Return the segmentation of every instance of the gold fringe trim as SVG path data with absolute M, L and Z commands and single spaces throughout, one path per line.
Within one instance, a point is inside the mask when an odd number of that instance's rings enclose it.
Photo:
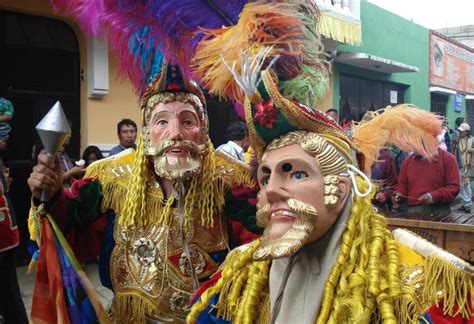
M 101 183 L 103 192 L 102 211 L 113 209 L 120 218 L 124 227 L 131 226 L 145 226 L 154 223 L 160 226 L 168 225 L 171 219 L 173 198 L 168 199 L 165 205 L 163 194 L 155 179 L 154 174 L 149 170 L 144 171 L 145 176 L 139 179 L 145 187 L 143 200 L 140 193 L 136 208 L 140 209 L 136 218 L 132 215 L 124 215 L 123 211 L 130 208 L 126 208 L 127 201 L 126 197 L 130 196 L 132 188 L 138 188 L 131 183 L 133 178 L 132 171 L 138 154 L 132 152 L 112 158 L 101 160 L 89 166 L 86 176 L 98 179 Z M 225 202 L 224 193 L 234 185 L 243 185 L 251 188 L 256 184 L 252 177 L 252 172 L 249 166 L 222 155 L 216 153 L 210 142 L 209 152 L 203 162 L 201 174 L 192 178 L 185 201 L 185 226 L 189 226 L 189 222 L 193 217 L 193 211 L 197 210 L 202 226 L 207 227 L 213 226 L 215 216 L 222 213 Z M 143 170 L 137 170 L 140 174 Z
M 473 298 L 473 275 L 468 271 L 458 267 L 439 256 L 432 254 L 421 264 L 410 269 L 410 271 L 413 281 L 404 288 L 402 293 L 396 302 L 396 314 L 400 323 L 418 323 L 422 318 L 427 309 L 434 305 L 439 306 L 439 302 L 443 300 L 443 305 L 442 309 L 444 314 L 454 317 L 460 314 L 465 319 L 472 317 Z M 455 306 L 459 307 L 455 312 Z M 421 279 L 416 279 L 419 275 Z M 420 285 L 420 287 L 415 287 L 415 285 Z M 414 273 L 418 273 L 415 277 Z
M 114 321 L 121 322 L 125 322 L 139 324 L 145 324 L 146 320 L 145 315 L 152 315 L 156 310 L 156 306 L 152 303 L 144 298 L 136 294 L 121 294 L 119 293 L 115 295 L 111 308 Z
M 228 304 L 228 296 L 237 294 L 238 299 L 240 291 L 236 292 L 235 289 L 238 285 L 234 285 L 234 282 L 241 281 L 239 279 L 243 273 L 248 274 L 248 268 L 245 268 L 235 274 L 231 279 L 224 283 L 219 293 L 220 293 L 218 302 L 215 306 L 217 310 L 217 316 L 225 320 L 230 321 L 234 312 L 230 311 L 236 306 L 231 303 Z M 220 265 L 218 270 L 223 272 L 234 264 L 238 261 L 242 254 L 238 247 L 237 248 L 229 252 L 222 264 Z
M 108 209 L 113 209 L 117 216 L 121 215 L 125 207 L 125 198 L 128 193 L 128 179 L 118 179 L 112 182 L 106 181 L 101 181 L 103 194 L 101 209 L 104 213 Z M 156 190 L 151 190 L 149 189 L 147 193 L 148 198 L 146 205 L 146 215 L 150 218 L 148 222 L 157 221 L 157 216 L 165 210 L 167 204 L 163 207 L 163 196 L 161 192 Z M 168 211 L 171 209 L 169 205 L 167 209 Z
M 423 315 L 425 310 L 423 306 L 419 303 L 419 299 L 413 295 L 404 293 L 400 296 L 395 304 L 395 310 L 397 318 L 399 323 L 417 323 Z
M 346 44 L 357 46 L 361 45 L 362 41 L 361 30 L 361 26 L 360 22 L 354 21 L 350 21 L 343 19 L 337 17 L 327 12 L 321 12 L 318 24 L 318 30 L 320 34 L 324 36 Z
M 234 185 L 242 185 L 248 187 L 252 187 L 256 185 L 251 176 L 251 170 L 248 166 L 233 159 L 217 153 L 214 148 L 209 140 L 209 150 L 208 154 L 203 160 L 200 174 L 192 178 L 185 201 L 185 211 L 186 213 L 185 222 L 186 227 L 192 219 L 191 217 L 193 209 L 197 208 L 199 212 L 198 216 L 201 221 L 201 225 L 208 228 L 214 226 L 214 216 L 222 214 L 225 203 L 224 194 L 228 190 Z
M 452 316 L 456 316 L 460 313 L 465 320 L 472 315 L 471 310 L 473 306 L 473 297 L 474 293 L 473 276 L 465 270 L 458 267 L 436 255 L 432 255 L 427 258 L 424 282 L 423 299 L 428 301 L 432 301 L 432 303 L 438 305 L 438 300 L 443 298 L 443 313 Z M 459 309 L 455 312 L 455 306 Z M 442 292 L 441 296 L 438 292 Z

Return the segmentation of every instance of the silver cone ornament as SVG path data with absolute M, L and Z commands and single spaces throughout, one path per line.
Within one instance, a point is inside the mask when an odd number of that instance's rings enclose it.
M 36 127 L 38 133 L 46 151 L 51 155 L 55 155 L 67 139 L 71 134 L 71 130 L 67 119 L 62 108 L 61 104 L 58 100 L 54 105 L 38 124 Z
M 36 128 L 42 143 L 48 155 L 52 158 L 64 144 L 71 135 L 71 130 L 67 119 L 62 108 L 61 104 L 58 100 L 49 111 L 37 125 Z M 41 198 L 42 201 L 48 201 L 47 193 L 43 191 Z

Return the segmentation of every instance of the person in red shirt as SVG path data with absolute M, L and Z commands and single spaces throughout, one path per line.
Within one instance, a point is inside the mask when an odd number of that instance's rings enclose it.
M 24 324 L 28 323 L 28 319 L 23 301 L 22 300 L 17 278 L 16 267 L 16 248 L 20 241 L 15 212 L 8 193 L 9 187 L 9 177 L 8 172 L 2 164 L 0 167 L 0 323 L 9 323 Z M 0 139 L 0 158 L 6 149 L 7 142 Z
M 438 148 L 438 154 L 432 161 L 415 154 L 410 155 L 402 164 L 398 180 L 398 184 L 393 196 L 394 203 L 399 203 L 405 199 L 408 199 L 408 212 L 425 214 L 430 219 L 440 215 L 449 215 L 451 211 L 449 206 L 457 196 L 460 190 L 459 172 L 454 156 L 450 153 Z

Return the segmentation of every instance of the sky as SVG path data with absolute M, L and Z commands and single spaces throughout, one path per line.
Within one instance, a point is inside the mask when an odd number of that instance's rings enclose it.
M 368 0 L 372 3 L 418 24 L 430 29 L 437 29 L 449 27 L 454 27 L 466 25 L 474 25 L 474 0 Z

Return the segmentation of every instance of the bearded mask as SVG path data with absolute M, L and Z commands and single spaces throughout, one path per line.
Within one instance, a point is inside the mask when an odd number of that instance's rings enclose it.
M 182 179 L 187 180 L 193 175 L 200 171 L 202 161 L 207 152 L 208 145 L 207 126 L 207 119 L 198 100 L 194 95 L 187 93 L 169 93 L 167 94 L 159 94 L 151 98 L 146 109 L 150 111 L 145 115 L 146 125 L 143 129 L 144 141 L 144 154 L 150 157 L 153 161 L 155 173 L 160 177 L 172 180 Z
M 318 215 L 316 209 L 310 205 L 295 199 L 288 199 L 287 204 L 290 211 L 279 211 L 275 213 L 289 214 L 287 216 L 296 218 L 288 231 L 280 239 L 273 239 L 269 238 L 271 227 L 268 222 L 270 208 L 271 204 L 267 204 L 257 211 L 257 224 L 265 229 L 260 246 L 255 252 L 253 258 L 257 260 L 273 259 L 285 257 L 293 254 L 302 248 L 310 236 L 314 228 L 314 222 Z
M 188 180 L 195 174 L 200 172 L 202 160 L 207 151 L 207 144 L 198 144 L 189 140 L 164 140 L 152 146 L 150 142 L 149 127 L 143 127 L 144 141 L 144 145 L 145 155 L 150 156 L 152 159 L 155 173 L 160 177 L 172 180 L 176 180 L 180 179 L 184 180 Z M 171 152 L 179 150 L 186 152 L 186 158 L 179 158 L 172 156 L 168 156 L 166 152 Z
M 153 163 L 155 173 L 160 177 L 172 180 L 188 180 L 195 174 L 200 172 L 202 162 L 208 151 L 208 119 L 205 104 L 205 97 L 197 84 L 183 75 L 179 66 L 174 65 L 164 62 L 159 76 L 153 81 L 141 98 L 144 124 L 143 131 L 144 153 Z M 154 136 L 155 121 L 152 120 L 154 110 L 161 104 L 171 106 L 175 103 L 180 103 L 187 106 L 187 109 L 182 109 L 192 116 L 194 129 L 190 137 L 189 130 L 179 126 L 168 125 L 176 128 L 175 133 L 180 132 L 181 136 L 172 136 L 168 130 L 158 136 Z M 174 118 L 181 118 L 178 110 L 169 114 L 175 114 Z
M 260 189 L 257 206 L 257 224 L 265 229 L 260 246 L 253 255 L 255 260 L 275 259 L 293 255 L 305 245 L 317 240 L 331 228 L 337 219 L 345 203 L 350 186 L 350 181 L 346 175 L 347 169 L 347 163 L 342 155 L 325 139 L 317 134 L 303 131 L 297 131 L 288 133 L 270 143 L 263 155 L 257 173 Z

